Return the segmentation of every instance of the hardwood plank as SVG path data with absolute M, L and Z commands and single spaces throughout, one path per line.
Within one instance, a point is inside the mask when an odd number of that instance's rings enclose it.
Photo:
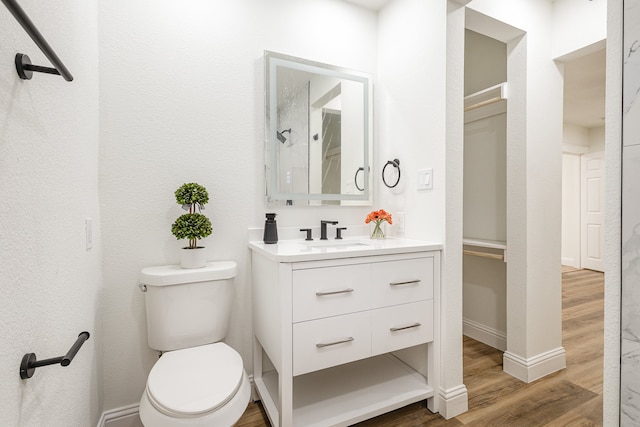
M 602 410 L 603 396 L 600 394 L 593 399 L 588 401 L 547 424 L 545 426 L 551 427 L 562 426 L 588 427 L 593 426 L 602 426 L 603 421 Z
M 260 402 L 250 402 L 245 412 L 242 417 L 235 425 L 237 427 L 269 427 L 268 419 L 263 407 Z
M 480 417 L 475 417 L 470 421 L 463 424 L 471 426 L 514 426 L 518 425 L 531 427 L 542 426 L 556 419 L 575 408 L 596 397 L 596 394 L 567 381 L 542 380 L 544 381 L 537 381 L 519 389 L 510 395 L 504 396 Z

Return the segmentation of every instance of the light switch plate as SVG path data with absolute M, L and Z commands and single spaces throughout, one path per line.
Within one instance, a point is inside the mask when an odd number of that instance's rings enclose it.
M 417 170 L 417 190 L 427 190 L 433 188 L 433 171 L 432 167 L 427 169 Z

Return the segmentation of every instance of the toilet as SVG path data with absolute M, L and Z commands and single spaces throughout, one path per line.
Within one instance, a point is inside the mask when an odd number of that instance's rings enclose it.
M 240 355 L 232 348 L 220 341 L 226 336 L 233 293 L 233 280 L 237 271 L 237 264 L 232 261 L 208 262 L 204 268 L 183 269 L 179 266 L 161 266 L 145 268 L 140 272 L 140 286 L 145 294 L 148 346 L 163 353 L 151 370 L 140 403 L 139 414 L 144 427 L 175 427 L 180 426 L 225 427 L 234 425 L 244 412 L 250 400 L 250 384 Z

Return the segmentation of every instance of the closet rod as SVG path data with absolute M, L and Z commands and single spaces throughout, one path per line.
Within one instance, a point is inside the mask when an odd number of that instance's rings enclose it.
M 55 68 L 32 66 L 28 56 L 20 53 L 16 54 L 16 66 L 18 73 L 22 79 L 30 79 L 33 72 L 42 72 L 61 75 L 67 81 L 72 81 L 73 77 L 69 71 L 23 10 L 15 0 L 2 0 L 3 3 L 52 64 Z
M 498 96 L 487 100 L 483 101 L 477 103 L 464 108 L 464 112 L 466 112 L 492 104 L 500 101 L 504 99 Z

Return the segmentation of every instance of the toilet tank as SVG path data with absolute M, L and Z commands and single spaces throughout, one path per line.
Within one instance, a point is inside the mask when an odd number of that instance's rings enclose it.
M 212 343 L 222 340 L 227 332 L 233 293 L 233 280 L 237 271 L 237 264 L 232 261 L 209 262 L 205 267 L 194 269 L 183 269 L 178 265 L 149 267 L 142 270 L 140 274 L 140 282 L 145 293 L 148 344 L 151 348 L 162 351 L 168 351 Z

